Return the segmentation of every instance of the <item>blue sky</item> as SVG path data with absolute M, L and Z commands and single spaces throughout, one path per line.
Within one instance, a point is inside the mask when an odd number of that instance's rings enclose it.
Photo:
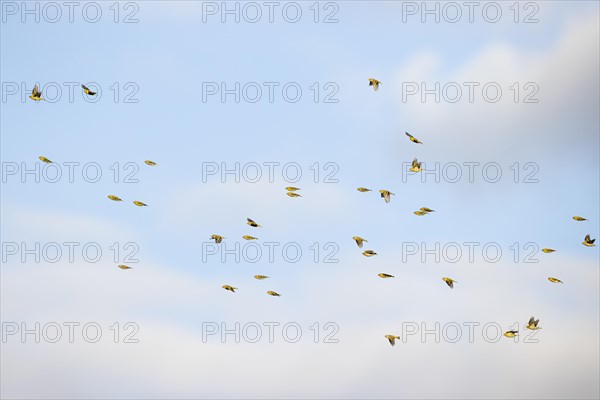
M 63 167 L 63 177 L 56 183 L 10 174 L 2 183 L 2 243 L 98 242 L 105 255 L 97 264 L 83 260 L 35 263 L 2 253 L 2 322 L 98 322 L 108 336 L 112 323 L 137 322 L 139 344 L 100 342 L 21 343 L 15 335 L 2 344 L 2 396 L 13 398 L 162 398 L 363 397 L 386 398 L 598 398 L 599 250 L 580 245 L 586 233 L 599 237 L 599 11 L 597 2 L 522 2 L 517 24 L 510 2 L 501 2 L 502 16 L 497 23 L 487 22 L 477 10 L 473 22 L 421 21 L 420 15 L 401 17 L 409 2 L 336 1 L 338 23 L 313 22 L 312 2 L 298 2 L 303 14 L 298 23 L 288 23 L 276 12 L 274 22 L 221 22 L 220 15 L 202 17 L 202 2 L 136 1 L 138 23 L 113 23 L 112 2 L 99 2 L 103 17 L 96 23 L 85 22 L 77 8 L 73 24 L 67 21 L 67 8 L 57 23 L 11 15 L 2 0 L 0 76 L 2 83 L 1 155 L 4 173 L 10 165 L 45 168 L 37 158 L 42 154 Z M 411 340 L 390 347 L 383 335 L 401 332 L 402 323 L 495 322 L 506 331 L 517 321 L 521 326 L 532 314 L 541 319 L 538 343 L 469 341 L 454 343 Z M 304 333 L 301 342 L 251 343 L 202 339 L 202 323 L 269 322 L 298 322 Z M 278 252 L 275 262 L 222 262 L 218 256 L 202 257 L 211 233 L 226 235 L 225 246 L 246 245 L 241 235 L 257 235 L 259 247 L 266 242 L 297 243 L 304 253 L 299 263 L 287 262 Z M 497 263 L 486 262 L 478 251 L 474 262 L 421 261 L 420 254 L 402 262 L 405 243 L 443 246 L 452 242 L 497 243 L 504 253 Z M 203 83 L 279 83 L 272 103 L 264 96 L 255 103 L 214 96 L 203 102 Z M 410 82 L 427 85 L 478 82 L 474 102 L 403 98 L 403 90 Z M 479 162 L 473 182 L 404 176 L 402 170 L 416 156 L 426 168 L 456 164 Z M 201 174 L 207 163 L 262 164 L 263 179 L 253 183 Z M 31 89 L 36 81 L 43 87 L 54 81 L 64 90 L 57 102 L 35 102 L 5 92 L 10 85 Z M 117 269 L 109 248 L 114 243 L 137 243 L 139 260 L 129 272 Z M 85 182 L 78 168 L 73 182 L 67 181 L 65 163 L 98 163 L 103 177 L 96 183 Z M 74 102 L 68 100 L 65 82 L 97 83 L 103 94 L 95 104 L 85 101 L 76 87 Z M 265 178 L 269 162 L 300 164 L 303 178 L 293 184 L 285 180 L 278 166 L 273 184 Z M 524 258 L 526 242 L 558 250 L 553 254 L 535 253 L 538 263 L 514 262 L 511 247 L 516 241 Z M 336 322 L 338 343 L 312 343 L 310 325 Z M 291 81 L 303 89 L 302 99 L 295 103 L 285 101 L 279 88 Z M 503 89 L 501 100 L 493 104 L 482 97 L 480 88 L 491 81 Z M 503 179 L 491 184 L 481 175 L 481 165 L 500 165 Z M 379 256 L 365 259 L 351 237 L 364 236 Z M 123 183 L 124 165 L 135 163 L 137 183 Z M 338 263 L 324 263 L 325 243 L 334 243 Z M 337 165 L 336 183 L 323 182 L 327 162 Z M 522 102 L 527 82 L 535 86 L 537 103 Z M 524 183 L 527 162 L 535 166 L 535 183 Z M 302 198 L 288 198 L 284 187 L 300 186 Z M 379 198 L 379 188 L 396 193 L 389 205 Z M 418 218 L 412 212 L 426 205 L 437 212 Z M 337 103 L 323 103 L 322 98 L 335 86 Z M 453 291 L 443 285 L 443 275 L 458 280 Z M 524 15 L 536 10 L 537 23 L 521 23 Z M 367 83 L 371 76 L 383 82 L 376 93 Z M 319 83 L 321 100 L 314 103 L 311 85 Z M 520 101 L 515 103 L 510 86 L 520 83 Z M 249 216 L 264 226 L 253 230 L 244 223 Z M 320 179 L 315 183 L 310 167 L 319 162 Z M 411 132 L 425 144 L 410 143 L 403 132 Z M 133 86 L 137 103 L 122 102 Z M 320 3 L 320 18 L 336 8 Z M 511 166 L 519 162 L 520 176 L 514 183 Z M 240 288 L 234 295 L 221 289 L 223 283 Z M 320 262 L 314 262 L 311 247 L 317 241 Z M 548 275 L 562 278 L 564 286 L 550 284 Z M 112 101 L 115 81 L 120 89 L 119 102 Z M 120 180 L 113 182 L 114 164 L 119 162 Z M 124 198 L 123 204 L 107 200 L 109 193 Z M 146 209 L 132 206 L 132 199 L 149 203 Z M 264 291 L 277 290 L 283 297 L 271 299 Z M 395 275 L 395 279 L 381 280 L 379 271 Z M 272 277 L 264 281 L 253 280 L 255 273 Z M 372 188 L 373 192 L 357 193 L 357 186 Z M 146 158 L 158 162 L 155 168 L 143 164 Z M 573 215 L 585 216 L 589 221 L 573 222 Z M 120 18 L 135 8 L 121 9 Z

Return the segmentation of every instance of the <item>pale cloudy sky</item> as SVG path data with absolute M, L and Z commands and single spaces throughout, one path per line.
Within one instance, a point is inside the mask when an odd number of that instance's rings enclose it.
M 1 156 L 2 160 L 1 395 L 5 398 L 599 398 L 599 249 L 581 246 L 584 235 L 599 236 L 599 7 L 597 2 L 502 2 L 499 22 L 489 23 L 491 2 L 478 3 L 471 23 L 464 5 L 459 22 L 447 22 L 448 3 L 427 3 L 443 12 L 437 24 L 431 14 L 422 22 L 422 2 L 362 1 L 320 2 L 297 2 L 281 2 L 269 23 L 267 5 L 257 2 L 263 18 L 254 24 L 222 12 L 223 2 L 121 2 L 116 24 L 113 2 L 97 2 L 102 14 L 97 23 L 87 22 L 96 6 L 81 2 L 70 24 L 64 5 L 61 19 L 51 24 L 55 12 L 43 3 L 27 2 L 29 9 L 40 8 L 40 21 L 22 13 L 23 3 L 1 1 Z M 257 103 L 216 95 L 203 102 L 205 83 L 279 83 L 271 103 L 265 90 Z M 436 82 L 462 87 L 464 96 L 457 102 L 405 94 L 410 84 L 434 89 Z M 68 100 L 68 82 L 95 82 L 103 94 L 95 104 L 84 101 L 76 89 L 73 103 Z M 63 93 L 55 102 L 21 102 L 23 83 L 28 92 L 37 81 L 52 99 L 55 81 Z M 231 174 L 222 177 L 222 166 L 232 169 L 236 163 L 261 166 L 262 177 L 255 184 L 242 172 L 239 184 Z M 63 174 L 55 184 L 44 178 L 40 154 L 60 164 Z M 407 175 L 402 171 L 415 156 L 439 175 Z M 95 184 L 85 181 L 80 166 L 96 162 L 103 176 Z M 285 101 L 280 88 L 291 81 L 303 90 L 299 102 Z M 103 331 L 98 343 L 88 343 L 80 328 L 92 322 Z M 487 102 L 480 89 L 491 82 L 503 91 L 499 102 Z M 240 323 L 239 344 L 234 334 L 205 336 L 208 326 L 233 329 Z M 542 329 L 531 338 L 522 327 L 532 314 L 539 318 Z M 300 166 L 302 178 L 292 183 L 281 167 L 292 162 Z M 99 262 L 90 262 L 80 251 L 88 243 L 102 250 Z M 502 178 L 493 184 L 481 169 L 489 163 L 500 167 Z M 463 256 L 455 263 L 440 249 L 457 242 Z M 490 242 L 503 253 L 492 263 L 480 249 Z M 297 24 L 286 21 L 280 10 L 296 8 L 303 12 Z M 496 329 L 522 331 L 518 342 L 497 335 Z M 461 165 L 462 179 L 452 184 L 448 165 Z M 285 186 L 300 186 L 302 198 L 286 197 Z M 40 323 L 40 343 L 31 333 L 22 340 L 22 328 L 34 329 Z M 128 272 L 116 268 L 128 254 L 135 258 Z M 378 188 L 395 192 L 389 205 L 379 198 Z M 207 242 L 214 232 L 227 238 L 218 248 Z M 412 212 L 426 205 L 437 212 L 418 218 Z M 24 251 L 40 243 L 40 263 Z M 52 263 L 51 243 L 58 243 L 63 256 Z M 369 240 L 361 251 L 350 238 L 357 234 Z M 208 163 L 217 163 L 220 171 L 202 179 Z M 378 93 L 367 85 L 369 76 L 383 81 Z M 473 260 L 468 260 L 466 242 L 478 242 Z M 40 164 L 40 180 L 21 172 Z M 468 181 L 466 163 L 477 163 L 473 182 Z M 467 101 L 467 82 L 476 82 L 473 102 Z M 423 254 L 439 244 L 441 261 Z M 80 162 L 70 183 L 66 163 Z M 414 133 L 424 144 L 409 143 L 403 131 Z M 254 248 L 240 237 L 249 234 L 260 238 Z M 402 336 L 392 348 L 384 337 L 387 333 Z M 71 263 L 65 241 L 78 243 Z M 255 230 L 244 224 L 249 216 L 264 226 Z M 457 280 L 453 291 L 440 279 L 446 275 Z M 59 341 L 52 343 L 54 324 L 63 328 Z M 271 183 L 265 163 L 278 163 Z M 257 323 L 263 334 L 255 344 L 250 341 Z M 66 323 L 78 323 L 70 344 Z M 379 254 L 369 259 L 359 254 L 368 247 Z M 144 200 L 150 207 L 136 209 L 131 200 Z M 235 294 L 222 290 L 223 283 L 240 288 Z M 120 195 L 124 203 L 109 202 L 107 194 Z M 297 342 L 289 340 L 297 327 L 303 332 Z M 563 279 L 564 285 L 547 282 L 549 275 Z M 269 243 L 276 243 L 273 260 L 268 260 Z M 273 343 L 269 343 L 269 323 L 275 323 Z M 395 279 L 380 280 L 379 272 L 391 273 Z M 455 323 L 463 336 L 453 343 Z M 375 189 L 369 193 L 356 192 L 358 185 Z M 262 282 L 252 278 L 256 273 L 271 276 Z M 283 294 L 279 299 L 266 295 L 267 289 Z M 156 160 L 158 167 L 145 166 L 144 159 Z M 589 221 L 573 222 L 573 215 L 585 216 Z M 263 253 L 256 263 L 252 257 L 257 248 Z M 543 254 L 542 247 L 557 249 L 557 253 Z M 233 260 L 237 242 L 241 261 Z M 298 247 L 303 255 L 291 263 Z M 131 173 L 138 183 L 124 182 Z M 475 324 L 469 341 L 468 323 Z M 123 102 L 129 94 L 137 103 Z M 523 262 L 529 255 L 539 263 Z

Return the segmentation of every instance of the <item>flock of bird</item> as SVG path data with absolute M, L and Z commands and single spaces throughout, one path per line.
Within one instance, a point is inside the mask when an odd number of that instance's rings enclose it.
M 41 92 L 36 83 L 29 98 L 37 102 L 43 100 Z M 525 326 L 526 329 L 533 330 L 538 330 L 542 328 L 538 326 L 539 320 L 532 316 Z M 388 204 L 391 200 L 391 196 L 396 194 L 384 189 L 379 190 L 380 196 Z M 298 192 L 300 188 L 290 186 L 285 188 L 289 197 L 302 197 Z M 423 216 L 436 211 L 427 207 L 422 207 L 413 213 L 418 216 Z M 409 170 L 416 173 L 421 171 L 421 162 L 414 158 Z M 587 247 L 594 247 L 595 239 L 591 239 L 590 235 L 587 233 L 582 244 Z M 373 78 L 368 78 L 369 86 L 373 87 L 374 91 L 378 91 L 381 82 Z M 353 236 L 352 238 L 361 250 L 364 243 L 369 241 L 359 236 Z M 442 280 L 452 289 L 457 281 L 448 277 L 443 277 Z M 507 330 L 503 335 L 509 338 L 513 338 L 519 335 L 517 330 Z M 385 337 L 393 347 L 395 344 L 395 340 L 400 338 L 399 336 L 388 334 Z M 210 238 L 218 244 L 227 238 L 217 234 L 213 234 Z M 404 132 L 410 141 L 416 144 L 424 144 L 410 133 Z M 372 257 L 378 255 L 374 250 L 366 249 L 361 254 L 366 257 Z M 239 288 L 225 283 L 222 288 L 233 293 Z M 85 94 L 89 96 L 93 96 L 97 94 L 82 84 L 81 86 Z M 262 227 L 257 223 L 248 217 L 246 224 L 254 228 Z M 378 276 L 383 279 L 395 278 L 394 276 L 386 273 L 379 273 Z M 114 195 L 108 195 L 109 200 L 121 203 L 122 199 Z M 49 164 L 54 162 L 44 156 L 38 156 L 42 162 Z M 133 204 L 139 207 L 148 206 L 145 203 L 134 199 Z M 253 275 L 256 280 L 264 280 L 269 278 L 269 276 L 263 275 Z M 265 291 L 269 296 L 280 297 L 280 294 L 271 290 Z M 258 238 L 250 235 L 245 235 L 241 237 L 245 240 L 258 240 Z M 371 189 L 363 187 L 358 187 L 357 190 L 362 193 L 371 192 Z M 546 278 L 553 283 L 563 283 L 560 279 L 553 277 Z M 586 217 L 574 216 L 572 220 L 579 221 L 587 221 Z M 543 253 L 551 253 L 557 251 L 550 248 L 542 248 Z M 133 268 L 126 265 L 118 265 L 118 268 L 125 270 Z M 143 161 L 150 166 L 156 166 L 157 164 L 150 160 Z

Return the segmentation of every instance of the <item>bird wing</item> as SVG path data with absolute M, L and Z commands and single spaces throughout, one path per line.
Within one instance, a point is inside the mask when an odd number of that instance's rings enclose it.
M 413 136 L 407 132 L 404 133 L 410 138 L 413 138 Z
M 533 316 L 529 319 L 529 320 L 528 324 L 531 325 L 535 325 L 535 320 Z

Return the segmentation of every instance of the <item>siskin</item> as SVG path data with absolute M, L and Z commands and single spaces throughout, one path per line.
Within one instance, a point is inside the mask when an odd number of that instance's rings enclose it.
M 293 192 L 287 192 L 287 195 L 290 197 L 302 197 L 301 195 Z
M 122 199 L 117 196 L 113 195 L 109 195 L 107 196 L 110 200 L 115 201 L 122 201 Z
M 281 295 L 274 291 L 267 291 L 267 294 L 272 295 L 270 296 L 280 297 Z
M 518 331 L 510 330 L 503 334 L 504 336 L 509 338 L 513 338 L 518 335 Z
M 214 234 L 212 235 L 211 236 L 211 240 L 212 238 L 215 242 L 216 243 L 221 243 L 222 241 L 225 237 L 224 237 L 220 235 Z
M 268 276 L 262 275 L 255 275 L 254 278 L 258 280 L 261 280 L 269 278 Z
M 581 243 L 585 246 L 590 247 L 594 247 L 595 245 L 594 243 L 596 239 L 591 239 L 589 234 L 588 233 L 585 237 L 583 242 Z
M 394 278 L 394 276 L 389 274 L 383 273 L 379 273 L 378 276 L 382 278 Z
M 39 156 L 39 159 L 43 162 L 49 164 L 54 162 L 52 161 L 47 158 L 43 156 Z
M 577 221 L 587 221 L 587 219 L 580 216 L 573 216 L 572 218 Z
M 82 84 L 81 86 L 84 91 L 84 93 L 90 96 L 93 96 L 97 94 L 97 93 L 92 91 L 84 85 Z
M 563 283 L 562 281 L 556 278 L 552 277 L 549 277 L 547 278 L 550 282 L 555 283 Z
M 235 289 L 236 290 L 238 289 L 234 287 L 229 285 L 223 285 L 222 288 L 224 289 L 235 293 Z
M 143 161 L 148 165 L 151 166 L 155 166 L 157 165 L 154 161 L 148 160 Z
M 375 251 L 371 250 L 365 250 L 362 254 L 367 257 L 371 257 L 377 255 L 377 253 Z
M 428 213 L 433 212 L 434 212 L 436 211 L 426 207 L 421 207 L 423 208 L 420 208 L 420 210 Z
M 413 142 L 419 144 L 423 144 L 423 143 L 413 136 L 407 132 L 404 133 L 409 137 L 409 139 Z
M 133 268 L 126 265 L 118 265 L 118 269 L 119 268 L 123 270 L 131 269 Z
M 421 170 L 421 164 L 423 163 L 419 162 L 416 158 L 414 159 L 413 159 L 411 168 L 409 168 L 410 171 L 415 172 L 420 172 Z
M 388 340 L 391 346 L 395 346 L 395 340 L 400 338 L 399 336 L 389 335 L 385 335 L 385 336 Z
M 356 189 L 360 192 L 368 192 L 372 190 L 364 187 L 360 187 Z
M 351 238 L 355 241 L 359 248 L 362 248 L 363 246 L 363 242 L 368 242 L 367 240 L 357 236 L 355 236 Z
M 33 88 L 32 93 L 29 97 L 31 99 L 37 102 L 45 99 L 41 98 L 42 94 L 38 87 L 37 83 Z
M 377 91 L 381 82 L 376 79 L 372 78 L 369 78 L 369 86 L 373 86 L 375 92 L 376 91 Z
M 454 283 L 458 281 L 456 281 L 452 279 L 447 277 L 444 277 L 442 278 L 450 288 L 453 288 L 454 284 Z
M 289 186 L 291 187 L 286 187 L 285 189 L 290 192 L 292 192 L 300 190 L 300 188 L 294 187 Z
M 140 201 L 135 200 L 137 201 L 133 201 L 133 205 L 134 204 L 139 207 L 147 206 L 148 205 Z
M 262 226 L 256 223 L 256 222 L 249 218 L 247 218 L 247 224 L 253 227 L 260 227 Z
M 418 215 L 419 216 L 427 215 L 428 213 L 429 212 L 418 210 L 413 212 L 415 213 L 414 214 Z
M 526 328 L 530 330 L 538 330 L 542 328 L 540 327 L 538 327 L 539 319 L 536 320 L 533 316 L 532 316 L 525 327 Z
M 380 194 L 381 197 L 384 198 L 385 202 L 388 203 L 390 202 L 391 198 L 390 196 L 396 194 L 389 192 L 391 191 L 385 190 L 379 190 Z
M 244 235 L 242 238 L 246 240 L 256 240 L 259 238 L 255 237 L 248 235 Z
M 547 253 L 551 253 L 556 251 L 556 250 L 548 248 L 544 248 L 543 247 L 542 252 Z

